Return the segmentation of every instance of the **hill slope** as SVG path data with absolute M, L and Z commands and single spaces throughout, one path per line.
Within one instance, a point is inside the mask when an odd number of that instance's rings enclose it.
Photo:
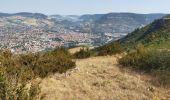
M 170 20 L 169 16 L 167 16 L 160 19 L 159 19 L 148 25 L 147 26 L 140 29 L 136 29 L 135 31 L 128 35 L 120 41 L 124 44 L 127 45 L 132 45 L 134 46 L 138 44 L 151 45 L 159 45 L 159 44 L 163 46 L 169 42 L 170 36 Z
M 118 66 L 117 58 L 120 56 L 105 56 L 103 57 L 96 57 L 80 60 L 76 60 L 77 67 L 76 69 L 69 72 L 67 72 L 67 76 L 64 75 L 66 74 L 57 74 L 50 77 L 42 80 L 40 85 L 41 87 L 41 92 L 40 96 L 43 96 L 43 100 L 66 100 L 70 99 L 79 100 L 79 99 L 84 100 L 113 100 L 111 99 L 118 100 L 131 100 L 132 98 L 136 100 L 144 100 L 142 99 L 149 100 L 153 99 L 157 100 L 162 99 L 166 99 L 170 98 L 170 91 L 160 88 L 154 86 L 150 83 L 150 79 L 149 77 L 145 75 L 141 75 L 124 70 L 119 69 L 119 64 Z
M 90 31 L 97 34 L 100 33 L 108 33 L 106 32 L 113 33 L 128 33 L 134 31 L 134 29 L 138 28 L 139 27 L 144 26 L 148 24 L 154 20 L 162 17 L 166 15 L 164 14 L 145 14 L 125 13 L 115 13 L 101 14 L 97 14 L 91 15 L 89 14 L 80 16 L 72 15 L 65 16 L 57 15 L 53 15 L 49 16 L 39 13 L 32 13 L 26 12 L 22 12 L 20 13 L 9 14 L 7 13 L 0 13 L 0 28 L 10 31 L 7 33 L 12 33 L 10 30 L 14 31 L 19 29 L 24 31 L 28 31 L 28 28 L 32 28 L 30 29 L 33 30 L 38 29 L 47 32 L 64 32 L 68 30 L 69 31 L 73 30 L 74 31 L 86 32 L 89 33 Z
M 57 16 L 53 16 L 54 20 L 55 18 L 57 22 L 59 21 L 63 22 L 67 22 L 67 24 L 64 24 L 67 29 L 71 29 L 70 28 L 75 31 L 88 32 L 90 31 L 96 34 L 103 33 L 108 33 L 106 32 L 113 33 L 128 33 L 134 31 L 134 29 L 135 29 L 139 27 L 144 26 L 148 24 L 156 19 L 160 18 L 166 15 L 164 14 L 144 14 L 126 13 L 110 13 L 106 14 L 99 14 L 89 15 L 91 14 L 84 15 L 77 17 L 76 18 L 76 22 L 75 19 L 71 21 L 68 15 L 68 17 L 63 16 L 63 18 L 58 19 Z M 60 20 L 63 19 L 62 21 Z M 61 15 L 60 17 L 62 17 Z M 67 18 L 69 19 L 66 19 Z
M 123 33 L 127 33 L 131 32 L 135 29 L 139 27 L 145 26 L 146 25 L 150 23 L 156 19 L 160 18 L 165 15 L 159 14 L 142 14 L 126 13 L 110 13 L 105 15 L 95 22 L 95 31 L 98 32 L 111 32 L 116 33 L 114 32 Z

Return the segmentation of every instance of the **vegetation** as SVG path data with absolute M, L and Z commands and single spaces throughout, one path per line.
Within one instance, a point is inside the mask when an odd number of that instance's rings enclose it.
M 113 42 L 115 43 L 110 43 L 100 47 L 95 48 L 90 50 L 89 48 L 85 48 L 85 47 L 82 48 L 77 52 L 73 54 L 74 58 L 83 59 L 83 58 L 87 58 L 93 56 L 103 56 L 110 55 L 119 54 L 123 52 L 124 50 L 122 46 L 117 42 Z
M 4 79 L 5 80 L 1 80 L 0 87 L 1 91 L 0 89 L 0 100 L 36 100 L 37 96 L 40 92 L 40 90 L 39 83 L 32 83 L 30 87 L 31 88 L 26 88 L 26 84 L 22 84 L 24 83 L 20 84 L 19 83 L 15 84 L 9 83 L 8 81 Z
M 128 54 L 122 58 L 121 58 L 119 62 L 121 65 L 131 67 L 135 69 L 135 70 L 142 71 L 149 73 L 156 76 L 158 79 L 159 83 L 164 84 L 169 84 L 170 82 L 170 54 L 169 47 L 170 41 L 169 43 L 170 35 L 170 20 L 168 16 L 163 18 L 155 21 L 149 25 L 140 29 L 137 29 L 126 37 L 116 42 L 113 42 L 97 48 L 90 50 L 82 49 L 78 52 L 74 53 L 77 58 L 86 58 L 92 56 L 100 56 L 111 55 L 124 52 L 125 48 L 127 50 Z
M 72 55 L 76 58 L 80 59 L 87 58 L 91 56 L 92 56 L 92 50 L 91 52 L 89 48 L 82 47 L 84 48 L 79 49 L 81 50 L 73 54 L 75 55 Z
M 158 78 L 159 83 L 164 84 L 169 84 L 170 82 L 170 52 L 168 51 L 164 51 L 152 49 L 141 47 L 139 47 L 136 49 L 137 50 L 128 54 L 124 57 L 120 59 L 119 63 L 124 66 L 131 67 L 136 70 L 140 71 L 144 71 L 148 73 L 152 73 L 150 74 L 157 76 Z
M 163 45 L 169 41 L 170 35 L 170 19 L 165 19 L 169 16 L 166 17 L 161 19 L 156 20 L 152 23 L 148 25 L 147 26 L 140 29 L 136 29 L 135 31 L 131 33 L 127 36 L 124 39 L 120 40 L 122 45 L 124 45 L 124 47 L 131 48 L 133 48 L 139 44 L 142 44 L 146 46 L 152 46 Z
M 29 81 L 38 77 L 44 78 L 45 77 L 48 75 L 58 72 L 59 73 L 63 73 L 67 71 L 69 69 L 74 68 L 75 64 L 76 63 L 72 61 L 71 56 L 67 49 L 61 48 L 56 48 L 55 50 L 47 52 L 41 53 L 37 53 L 17 54 L 12 54 L 10 51 L 6 50 L 1 50 L 0 53 L 0 99 L 5 100 L 3 99 L 18 100 L 26 100 L 28 99 L 33 100 L 38 92 L 39 91 L 38 84 L 32 84 L 29 90 L 29 91 L 25 88 L 28 82 Z
M 41 83 L 42 88 L 41 89 L 42 93 L 41 91 L 40 97 L 41 97 L 45 94 L 44 98 L 41 100 L 47 100 L 55 98 L 57 100 L 70 99 L 68 100 L 80 99 L 89 100 L 87 99 L 94 100 L 100 100 L 101 98 L 101 93 L 102 95 L 102 99 L 105 100 L 127 100 L 128 97 L 131 100 L 131 98 L 136 98 L 133 100 L 150 100 L 154 99 L 159 100 L 163 99 L 168 100 L 169 96 L 169 91 L 168 89 L 164 89 L 160 87 L 156 87 L 148 81 L 148 77 L 146 77 L 145 73 L 144 75 L 140 75 L 126 70 L 120 70 L 117 60 L 119 56 L 101 56 L 97 57 L 91 57 L 87 59 L 80 60 L 76 60 L 77 68 L 79 71 L 77 70 L 76 72 L 70 73 L 70 76 L 57 81 L 55 76 L 44 79 Z M 64 93 L 63 91 L 64 88 Z
M 118 62 L 124 66 L 128 66 L 132 67 L 137 70 L 144 71 L 152 74 L 158 77 L 159 83 L 164 84 L 169 84 L 170 82 L 170 58 L 170 51 L 169 53 L 170 46 L 169 48 L 170 40 L 169 42 L 170 36 L 170 22 L 169 15 L 161 19 L 156 20 L 152 23 L 140 29 L 137 29 L 124 38 L 120 40 L 122 46 L 132 52 L 130 52 Z
M 121 45 L 117 42 L 113 42 L 115 43 L 110 43 L 100 47 L 99 47 L 94 50 L 98 52 L 98 54 L 96 55 L 101 56 L 110 55 L 122 53 L 124 50 Z

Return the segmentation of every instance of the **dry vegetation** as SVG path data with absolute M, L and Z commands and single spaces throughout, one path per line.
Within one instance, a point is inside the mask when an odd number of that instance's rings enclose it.
M 63 100 L 133 100 L 166 100 L 170 99 L 170 90 L 162 87 L 155 86 L 153 83 L 153 77 L 149 75 L 138 73 L 129 69 L 130 68 L 124 68 L 120 66 L 118 62 L 122 55 L 102 56 L 86 58 L 87 59 L 74 59 L 76 63 L 76 68 L 71 55 L 65 48 L 59 48 L 50 52 L 39 54 L 34 54 L 14 55 L 9 52 L 1 52 L 1 68 L 1 72 L 6 72 L 0 74 L 0 97 L 5 97 L 1 99 L 4 100 Z M 72 54 L 80 50 L 82 48 L 76 48 L 69 50 Z M 10 79 L 16 76 L 12 74 L 16 74 L 17 72 L 19 77 L 14 80 Z M 12 84 L 17 81 L 16 85 Z M 24 68 L 30 68 L 29 70 Z M 46 71 L 48 73 L 42 73 Z M 13 88 L 10 86 L 14 86 Z
M 74 58 L 79 59 L 83 59 L 96 56 L 104 56 L 111 55 L 120 54 L 125 51 L 121 44 L 118 42 L 114 42 L 116 43 L 109 43 L 105 45 L 98 47 L 95 48 L 83 47 L 71 50 L 72 52 L 75 51 L 73 55 Z M 77 50 L 78 49 L 80 50 Z
M 170 87 L 170 61 L 170 52 L 168 50 L 164 50 L 162 51 L 154 49 L 148 48 L 142 46 L 140 47 L 139 47 L 135 50 L 133 52 L 129 52 L 127 55 L 122 57 L 123 58 L 119 60 L 119 64 L 123 65 L 123 67 L 127 67 L 131 68 L 136 71 L 143 72 L 147 73 L 155 77 L 154 79 L 155 81 L 154 83 L 158 85 L 160 85 L 166 87 Z
M 126 69 L 120 69 L 117 59 L 120 57 L 118 56 L 105 56 L 101 57 L 93 57 L 86 59 L 77 60 L 76 63 L 77 67 L 73 70 L 68 71 L 66 74 L 56 74 L 41 80 L 40 86 L 41 88 L 41 92 L 39 96 L 42 100 L 133 100 L 159 100 L 161 99 L 166 100 L 170 99 L 170 91 L 160 87 L 155 87 L 150 81 L 152 78 L 146 75 L 141 75 L 130 71 Z
M 75 52 L 81 51 L 79 50 L 83 48 L 81 47 L 77 47 L 69 49 L 69 52 L 72 54 L 77 53 Z
M 34 100 L 39 92 L 39 82 L 35 84 L 36 83 L 31 81 L 38 77 L 42 78 L 46 77 L 55 73 L 65 73 L 66 71 L 75 67 L 75 62 L 73 61 L 72 60 L 71 54 L 69 53 L 67 49 L 61 48 L 56 48 L 55 50 L 47 52 L 35 53 L 17 54 L 13 54 L 8 50 L 0 50 L 0 100 Z M 26 86 L 30 80 L 31 82 L 29 88 L 26 87 Z

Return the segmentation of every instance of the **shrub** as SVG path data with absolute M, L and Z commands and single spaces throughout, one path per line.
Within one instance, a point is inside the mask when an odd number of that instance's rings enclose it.
M 73 56 L 76 58 L 81 59 L 90 57 L 92 55 L 92 51 L 89 50 L 89 48 L 81 48 L 80 51 L 76 52 Z
M 5 80 L 1 73 L 0 74 L 0 99 L 5 100 L 6 98 L 5 99 L 6 95 L 6 91 Z
M 119 42 L 113 42 L 115 43 L 110 43 L 103 46 L 99 47 L 89 50 L 89 48 L 85 48 L 79 49 L 81 50 L 75 53 L 74 52 L 74 56 L 73 54 L 74 58 L 83 59 L 83 58 L 87 58 L 93 56 L 103 56 L 110 55 L 119 54 L 123 52 L 124 50 L 124 49 Z
M 158 82 L 162 85 L 166 85 L 170 83 L 170 68 L 162 67 L 163 68 L 159 68 L 159 69 L 154 71 L 154 75 L 158 77 Z
M 100 47 L 96 48 L 96 52 L 97 51 L 99 56 L 112 55 L 117 54 L 118 52 L 118 54 L 123 52 L 124 51 L 121 45 L 117 42 L 113 43 L 110 43 Z
M 37 77 L 39 77 L 43 78 L 51 74 L 59 72 L 57 73 L 63 73 L 67 71 L 67 70 L 75 67 L 75 62 L 72 61 L 72 57 L 68 50 L 64 48 L 56 48 L 55 50 L 46 52 L 36 53 L 16 54 L 12 54 L 10 51 L 6 50 L 0 50 L 0 99 L 20 100 L 24 100 L 30 98 L 28 94 L 30 93 L 30 95 L 32 98 L 33 99 L 38 92 L 36 92 L 36 87 L 39 87 L 37 86 L 31 85 L 30 91 L 31 92 L 27 93 L 28 92 L 25 88 L 25 86 L 29 80 L 31 80 Z
M 32 83 L 30 88 L 29 91 L 29 99 L 32 100 L 36 100 L 37 94 L 41 93 L 40 92 L 40 88 L 39 83 L 35 82 L 36 83 Z
M 121 65 L 134 68 L 135 70 L 144 71 L 148 73 L 150 73 L 154 75 L 159 77 L 159 80 L 162 80 L 160 81 L 166 84 L 170 83 L 170 52 L 168 51 L 162 51 L 150 49 L 142 47 L 138 48 L 137 49 L 137 50 L 128 54 L 124 57 L 119 60 L 119 62 Z
M 35 83 L 37 84 L 31 84 L 31 85 L 30 89 L 29 89 L 24 86 L 27 84 L 16 84 L 15 86 L 11 86 L 5 79 L 3 83 L 2 81 L 0 84 L 0 100 L 36 100 L 37 95 L 41 92 L 40 91 L 39 84 Z

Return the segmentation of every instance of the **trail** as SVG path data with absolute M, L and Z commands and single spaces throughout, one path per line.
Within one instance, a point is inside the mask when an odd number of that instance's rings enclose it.
M 67 75 L 63 74 L 56 74 L 42 80 L 40 85 L 41 87 L 41 93 L 40 95 L 42 100 L 158 100 L 162 99 L 166 100 L 170 99 L 170 91 L 160 88 L 154 86 L 149 82 L 150 78 L 145 75 L 140 75 L 136 73 L 132 73 L 128 70 L 121 70 L 117 61 L 118 56 L 105 56 L 103 57 L 92 57 L 87 59 L 77 60 L 76 61 L 76 65 L 77 65 L 76 69 L 67 72 Z

